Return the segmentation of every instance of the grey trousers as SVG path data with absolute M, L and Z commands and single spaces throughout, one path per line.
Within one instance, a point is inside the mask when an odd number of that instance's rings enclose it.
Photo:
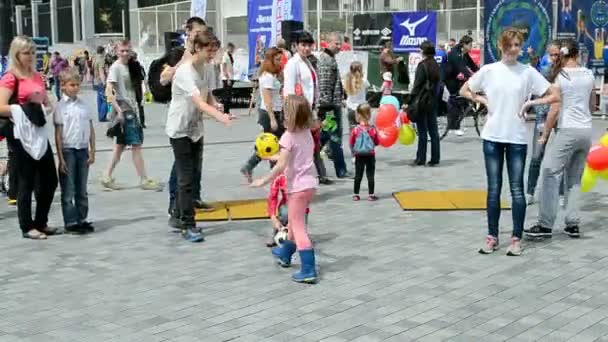
M 565 191 L 565 204 L 566 208 L 565 219 L 566 226 L 578 225 L 580 221 L 578 210 L 579 202 L 581 178 L 585 165 L 588 152 L 591 146 L 591 129 L 560 128 L 555 137 L 547 148 L 543 163 L 542 180 L 539 202 L 539 225 L 546 228 L 553 228 L 559 205 L 559 196 L 560 178 L 564 175 Z

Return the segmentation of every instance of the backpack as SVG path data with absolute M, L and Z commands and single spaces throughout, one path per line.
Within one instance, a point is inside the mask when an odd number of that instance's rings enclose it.
M 353 153 L 357 155 L 369 155 L 373 153 L 375 148 L 375 144 L 370 135 L 368 129 L 365 129 L 360 131 L 357 137 L 353 146 Z
M 148 72 L 148 86 L 153 96 L 154 102 L 161 103 L 167 103 L 171 101 L 172 96 L 171 92 L 172 82 L 170 82 L 166 85 L 162 85 L 160 82 L 160 77 L 165 65 L 175 66 L 177 63 L 175 54 L 179 55 L 179 60 L 183 55 L 183 48 L 166 54 L 160 58 L 153 61 L 150 66 Z

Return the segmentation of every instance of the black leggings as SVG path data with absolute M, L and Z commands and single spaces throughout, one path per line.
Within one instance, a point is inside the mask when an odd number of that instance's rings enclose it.
M 364 156 L 355 156 L 355 171 L 354 192 L 355 196 L 359 194 L 360 186 L 363 176 L 364 171 L 366 171 L 366 175 L 368 182 L 368 191 L 370 195 L 374 194 L 375 182 L 374 178 L 375 176 L 375 164 L 376 160 L 374 155 L 368 155 Z

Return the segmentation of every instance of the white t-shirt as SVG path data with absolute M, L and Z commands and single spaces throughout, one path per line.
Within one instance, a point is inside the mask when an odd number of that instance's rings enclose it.
M 53 117 L 55 126 L 63 126 L 63 148 L 88 149 L 91 133 L 91 122 L 94 120 L 93 111 L 89 109 L 87 104 L 79 97 L 75 99 L 70 99 L 67 95 L 63 95 L 62 99 L 57 103 Z
M 230 57 L 227 52 L 225 52 L 222 57 L 221 66 L 221 80 L 232 80 L 233 78 L 233 64 L 231 61 Z M 227 73 L 228 77 L 225 77 Z
M 122 108 L 123 110 L 131 110 L 136 112 L 138 107 L 136 101 L 136 97 L 134 87 L 140 85 L 133 85 L 132 83 L 127 65 L 124 64 L 117 60 L 111 66 L 108 71 L 107 82 L 114 83 L 115 95 L 117 100 L 124 101 L 128 103 L 131 108 Z
M 347 95 L 346 105 L 348 109 L 355 110 L 360 104 L 367 103 L 366 97 L 367 91 L 370 85 L 368 81 L 369 80 L 364 80 L 363 85 L 363 86 L 359 92 L 353 95 Z M 346 78 L 343 82 L 344 85 L 346 82 Z
M 282 111 L 282 104 L 281 100 L 280 91 L 281 84 L 277 77 L 265 71 L 259 78 L 259 86 L 260 90 L 261 102 L 260 108 L 268 112 L 268 106 L 264 102 L 264 97 L 262 91 L 264 89 L 270 89 L 272 98 L 272 111 Z
M 203 115 L 194 104 L 192 100 L 192 96 L 200 94 L 206 102 L 209 91 L 208 88 L 208 81 L 204 78 L 206 74 L 203 66 L 199 72 L 189 61 L 182 64 L 177 68 L 172 84 L 172 99 L 170 103 L 169 108 L 166 126 L 166 132 L 169 137 L 174 139 L 187 137 L 195 142 L 201 139 L 204 134 Z
M 508 65 L 502 62 L 497 62 L 485 65 L 469 79 L 469 87 L 474 92 L 483 92 L 488 98 L 488 118 L 481 135 L 482 139 L 495 142 L 519 144 L 527 144 L 528 140 L 525 120 L 519 116 L 523 104 L 529 99 L 530 95 L 541 96 L 545 94 L 551 85 L 540 73 L 530 66 L 519 63 Z
M 561 107 L 558 124 L 558 128 L 592 128 L 592 119 L 589 105 L 592 92 L 594 85 L 594 76 L 591 70 L 584 67 L 579 67 L 575 68 L 563 68 L 563 70 L 557 78 L 555 82 L 560 88 L 561 96 Z

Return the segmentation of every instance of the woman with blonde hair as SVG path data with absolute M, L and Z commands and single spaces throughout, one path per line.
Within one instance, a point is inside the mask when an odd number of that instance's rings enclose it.
M 350 69 L 343 81 L 343 85 L 345 92 L 347 95 L 346 105 L 348 112 L 348 119 L 351 131 L 358 124 L 356 118 L 356 110 L 358 106 L 367 102 L 366 98 L 367 90 L 370 85 L 366 78 L 364 80 L 363 69 L 363 65 L 359 61 L 355 61 L 350 64 Z
M 43 76 L 34 69 L 36 45 L 31 38 L 24 36 L 17 36 L 12 40 L 9 51 L 10 63 L 7 73 L 0 80 L 0 117 L 11 120 L 13 127 L 8 137 L 11 154 L 10 167 L 19 175 L 17 200 L 19 224 L 24 238 L 40 240 L 56 233 L 56 229 L 52 229 L 47 226 L 48 215 L 58 181 L 53 154 L 49 140 L 42 105 L 49 105 Z M 36 211 L 34 221 L 31 215 L 32 207 L 32 192 L 36 193 Z

